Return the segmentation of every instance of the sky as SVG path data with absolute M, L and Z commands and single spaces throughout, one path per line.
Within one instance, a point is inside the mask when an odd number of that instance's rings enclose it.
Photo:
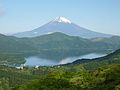
M 10 34 L 20 32 L 29 31 L 39 27 L 47 23 L 55 18 L 59 16 L 63 16 L 67 18 L 73 22 L 80 26 L 88 29 L 94 31 L 111 34 L 120 35 L 120 0 L 0 0 L 0 33 L 5 34 Z

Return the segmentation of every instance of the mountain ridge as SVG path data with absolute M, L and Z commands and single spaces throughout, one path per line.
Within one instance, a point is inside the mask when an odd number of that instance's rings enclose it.
M 58 17 L 58 18 L 53 20 L 48 23 L 41 26 L 33 30 L 19 33 L 13 34 L 14 36 L 19 37 L 34 37 L 43 35 L 55 32 L 59 32 L 72 36 L 78 36 L 84 38 L 88 38 L 103 37 L 110 37 L 113 35 L 100 33 L 98 32 L 92 31 L 88 29 L 81 27 L 74 23 L 64 17 Z

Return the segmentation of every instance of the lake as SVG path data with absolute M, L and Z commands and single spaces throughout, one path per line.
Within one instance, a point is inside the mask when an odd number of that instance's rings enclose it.
M 25 57 L 26 61 L 25 65 L 28 66 L 51 66 L 55 65 L 64 64 L 70 63 L 78 59 L 91 59 L 105 56 L 106 55 L 108 54 L 94 53 L 90 53 L 88 54 L 87 54 L 79 56 L 75 56 L 69 57 L 59 60 L 54 60 L 42 58 L 38 56 L 31 56 L 26 58 Z

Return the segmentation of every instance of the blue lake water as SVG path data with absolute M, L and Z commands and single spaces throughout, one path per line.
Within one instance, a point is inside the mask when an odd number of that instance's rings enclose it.
M 50 66 L 62 64 L 70 63 L 78 59 L 91 59 L 105 56 L 106 55 L 108 54 L 93 53 L 89 53 L 91 54 L 87 54 L 75 57 L 69 57 L 62 59 L 58 61 L 59 60 L 55 60 L 45 59 L 44 57 L 44 59 L 37 56 L 31 56 L 27 58 L 26 59 L 25 57 L 26 61 L 25 65 L 30 66 Z

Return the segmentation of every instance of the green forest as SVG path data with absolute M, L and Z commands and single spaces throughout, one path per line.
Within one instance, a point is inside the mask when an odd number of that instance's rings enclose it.
M 75 36 L 71 36 L 61 33 L 57 32 L 55 33 L 41 36 L 30 38 L 19 38 L 11 36 L 7 36 L 0 34 L 0 86 L 0 90 L 103 90 L 120 90 L 120 69 L 119 71 L 120 65 L 120 50 L 116 50 L 120 47 L 120 37 L 118 36 L 114 36 L 110 38 L 100 38 L 86 39 Z M 25 63 L 26 62 L 25 58 L 34 55 L 38 54 L 41 58 L 48 58 L 52 60 L 57 60 L 56 57 L 60 59 L 70 56 L 77 56 L 88 53 L 95 52 L 102 52 L 104 51 L 110 54 L 108 54 L 108 55 L 100 58 L 92 59 L 81 59 L 77 60 L 72 63 L 64 64 L 65 65 L 47 66 L 39 66 L 38 68 L 25 66 L 26 67 L 20 68 L 16 68 L 17 64 L 18 66 Z M 111 53 L 109 52 L 114 51 L 116 52 Z
M 12 65 L 14 66 L 16 64 L 24 64 L 25 60 L 24 58 L 34 55 L 38 55 L 42 58 L 48 58 L 52 60 L 60 60 L 67 57 L 71 56 L 77 56 L 82 55 L 87 53 L 100 52 L 111 53 L 109 52 L 114 51 L 120 48 L 120 37 L 118 36 L 113 36 L 110 38 L 97 38 L 87 39 L 76 36 L 71 36 L 58 32 L 54 32 L 56 33 L 46 35 L 38 36 L 39 37 L 25 38 L 19 38 L 12 36 L 8 36 L 1 34 L 0 35 L 0 64 L 4 65 L 4 64 L 8 65 Z M 6 57 L 4 56 L 5 54 L 6 56 Z M 9 58 L 9 59 L 6 58 L 10 57 Z
M 33 67 L 25 67 L 22 69 L 17 69 L 13 67 L 10 67 L 2 65 L 0 67 L 0 90 L 120 90 L 120 50 L 118 50 L 104 57 L 93 59 L 88 60 L 86 59 L 78 60 L 72 63 L 64 65 L 52 66 L 41 66 L 37 68 Z

